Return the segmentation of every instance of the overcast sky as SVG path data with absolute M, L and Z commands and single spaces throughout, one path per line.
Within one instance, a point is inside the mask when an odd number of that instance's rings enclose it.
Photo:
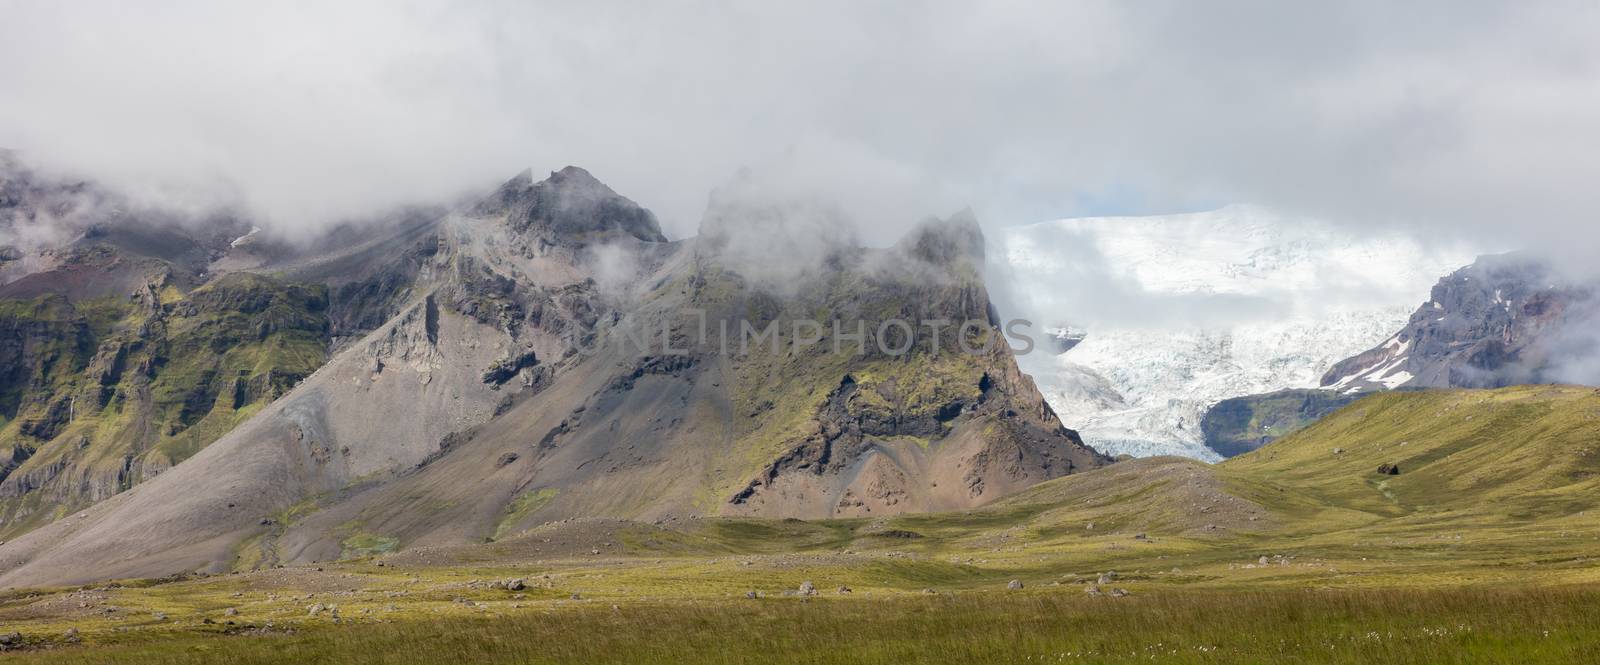
M 532 167 L 541 172 L 576 163 L 659 214 L 671 237 L 694 234 L 709 191 L 746 165 L 834 197 L 863 221 L 865 239 L 882 244 L 916 217 L 972 205 L 990 226 L 1088 214 L 1184 211 L 1246 201 L 1355 224 L 1399 224 L 1424 232 L 1595 250 L 1600 175 L 1600 3 L 971 2 L 483 3 L 383 2 L 112 3 L 0 0 L 0 145 L 21 149 L 29 162 L 80 171 L 148 194 L 202 201 L 239 199 L 276 225 L 303 227 L 401 202 L 440 200 Z

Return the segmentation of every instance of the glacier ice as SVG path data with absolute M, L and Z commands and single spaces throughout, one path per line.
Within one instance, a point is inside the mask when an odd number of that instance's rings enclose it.
M 1010 296 L 1008 316 L 1023 316 L 1083 336 L 1063 353 L 1040 351 L 1018 359 L 1067 426 L 1078 429 L 1087 443 L 1113 455 L 1180 455 L 1211 461 L 1220 458 L 1203 444 L 1199 419 L 1221 399 L 1293 388 L 1312 388 L 1333 363 L 1380 344 L 1400 329 L 1440 276 L 1470 262 L 1476 253 L 1467 247 L 1425 244 L 1406 236 L 1369 229 L 1344 228 L 1255 206 L 1231 206 L 1214 211 L 1164 216 L 1065 219 L 1006 229 L 997 237 L 1002 277 Z

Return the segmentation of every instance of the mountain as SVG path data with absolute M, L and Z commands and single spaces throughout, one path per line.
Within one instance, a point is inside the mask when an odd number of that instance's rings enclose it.
M 1322 386 L 1348 393 L 1408 387 L 1495 387 L 1528 383 L 1595 383 L 1600 378 L 1584 364 L 1600 356 L 1600 337 L 1594 332 L 1600 317 L 1595 284 L 1563 274 L 1545 259 L 1524 253 L 1485 256 L 1437 281 L 1427 302 L 1420 306 L 1400 330 L 1376 346 L 1333 365 L 1321 380 Z
M 1336 362 L 1382 341 L 1403 324 L 1416 296 L 1440 274 L 1464 264 L 1470 253 L 1423 246 L 1408 238 L 1372 230 L 1361 233 L 1254 207 L 1233 206 L 1210 212 L 1153 217 L 1066 219 L 1010 229 L 997 241 L 1009 271 L 1010 316 L 1024 316 L 1059 330 L 1062 344 L 1020 359 L 1053 407 L 1098 450 L 1136 455 L 1178 454 L 1206 461 L 1221 458 L 1204 444 L 1202 418 L 1211 405 L 1228 398 L 1315 387 Z M 1096 321 L 1081 318 L 1084 312 L 1105 312 Z
M 302 245 L 242 232 L 163 302 L 161 314 L 215 315 L 196 302 L 235 283 L 264 291 L 250 302 L 305 293 L 322 362 L 269 403 L 209 402 L 237 424 L 131 488 L 9 539 L 0 548 L 0 585 L 34 585 L 183 572 L 249 569 L 374 552 L 501 539 L 554 519 L 597 517 L 669 521 L 704 515 L 792 517 L 860 516 L 979 506 L 1039 482 L 1110 462 L 1066 429 L 1010 354 L 983 282 L 984 238 L 970 214 L 925 223 L 892 249 L 864 249 L 847 242 L 814 242 L 815 254 L 798 261 L 793 247 L 750 240 L 740 221 L 802 241 L 821 233 L 812 207 L 786 202 L 764 204 L 736 187 L 713 195 L 701 238 L 668 242 L 651 214 L 579 168 L 568 167 L 539 182 L 524 172 L 478 203 L 447 214 L 351 225 Z M 941 337 L 899 338 L 881 331 L 887 320 L 977 322 Z M 99 375 L 83 369 L 58 382 L 94 386 Z M 46 291 L 53 280 L 32 273 L 15 281 Z M 63 446 L 61 436 L 36 444 L 36 458 Z M 85 426 L 70 408 L 61 431 Z M 247 378 L 225 362 L 215 376 Z M 258 323 L 272 318 L 225 308 Z M 751 343 L 745 332 L 774 332 Z

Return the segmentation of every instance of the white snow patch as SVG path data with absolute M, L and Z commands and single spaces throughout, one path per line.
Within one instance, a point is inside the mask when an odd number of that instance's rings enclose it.
M 1378 381 L 1391 390 L 1399 387 L 1414 378 L 1410 372 L 1406 371 L 1400 371 L 1380 379 Z
M 249 238 L 259 233 L 261 229 L 256 226 L 252 226 L 251 230 L 246 234 L 235 239 L 230 243 L 230 247 L 237 247 Z

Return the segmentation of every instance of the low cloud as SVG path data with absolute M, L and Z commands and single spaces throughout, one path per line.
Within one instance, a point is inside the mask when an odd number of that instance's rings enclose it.
M 0 145 L 19 148 L 29 162 L 99 177 L 137 196 L 198 206 L 239 204 L 278 228 L 309 228 L 405 203 L 445 201 L 533 165 L 538 172 L 577 163 L 657 213 L 673 238 L 695 234 L 710 190 L 744 166 L 792 165 L 849 211 L 863 240 L 886 245 L 918 219 L 971 204 L 991 227 L 1092 212 L 1170 211 L 1249 201 L 1361 228 L 1403 228 L 1420 237 L 1472 237 L 1486 244 L 1597 248 L 1600 112 L 1600 8 L 1591 3 L 1116 3 L 770 3 L 450 3 L 166 2 L 156 8 L 110 2 L 4 3 L 0 47 Z

